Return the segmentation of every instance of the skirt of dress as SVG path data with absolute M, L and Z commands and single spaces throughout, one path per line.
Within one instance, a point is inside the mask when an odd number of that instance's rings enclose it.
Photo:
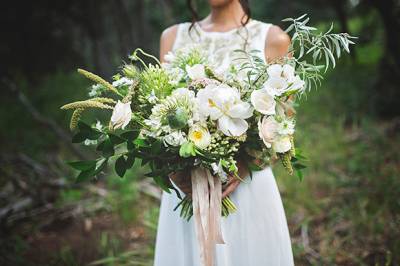
M 290 239 L 287 223 L 281 199 L 271 168 L 269 167 L 261 171 L 254 172 L 252 181 L 248 178 L 230 196 L 238 209 L 236 213 L 230 215 L 226 218 L 222 218 L 222 232 L 225 244 L 216 245 L 215 266 L 287 266 L 294 265 Z M 178 203 L 178 199 L 174 193 L 169 194 L 164 192 L 162 197 L 155 253 L 155 266 L 201 266 L 197 241 L 193 219 L 188 222 L 180 218 L 178 211 L 172 211 Z

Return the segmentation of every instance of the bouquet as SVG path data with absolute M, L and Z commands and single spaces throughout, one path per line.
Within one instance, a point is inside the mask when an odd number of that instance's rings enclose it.
M 330 66 L 334 67 L 343 50 L 349 53 L 349 46 L 354 38 L 346 33 L 332 34 L 332 26 L 326 33 L 316 33 L 316 29 L 307 25 L 309 19 L 305 15 L 296 19 L 286 19 L 290 24 L 287 32 L 292 33 L 292 44 L 288 55 L 273 62 L 266 62 L 259 51 L 238 50 L 236 59 L 227 73 L 218 73 L 200 48 L 194 46 L 168 53 L 165 58 L 166 63 L 162 64 L 153 56 L 137 48 L 130 57 L 131 62 L 123 66 L 120 72 L 114 76 L 112 84 L 97 75 L 81 69 L 77 71 L 94 82 L 88 99 L 63 105 L 62 110 L 73 110 L 70 126 L 75 133 L 72 142 L 92 144 L 101 155 L 97 160 L 70 162 L 71 166 L 80 171 L 76 181 L 82 181 L 97 175 L 110 163 L 114 163 L 116 172 L 121 178 L 137 159 L 144 165 L 148 165 L 150 170 L 147 175 L 153 178 L 157 185 L 167 192 L 174 191 L 181 200 L 178 206 L 182 218 L 189 219 L 194 215 L 196 219 L 196 229 L 212 235 L 215 243 L 222 243 L 222 238 L 218 230 L 208 230 L 199 213 L 207 213 L 208 219 L 218 225 L 220 216 L 226 216 L 235 211 L 237 206 L 227 197 L 221 200 L 221 188 L 230 175 L 241 178 L 238 174 L 238 162 L 244 162 L 249 171 L 259 170 L 274 161 L 280 161 L 290 174 L 296 173 L 301 179 L 304 158 L 295 144 L 296 101 L 321 83 L 323 73 Z M 191 173 L 193 195 L 182 195 L 170 180 L 169 174 L 185 170 Z M 85 123 L 79 118 L 90 109 L 102 109 L 112 111 L 111 116 L 105 121 L 99 121 L 93 125 Z M 154 60 L 146 64 L 145 59 Z

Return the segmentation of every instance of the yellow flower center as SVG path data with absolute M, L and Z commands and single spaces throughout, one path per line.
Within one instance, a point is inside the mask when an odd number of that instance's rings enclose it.
M 210 107 L 215 107 L 216 106 L 215 102 L 211 99 L 208 99 L 208 103 Z
M 197 140 L 200 140 L 201 139 L 203 134 L 199 131 L 194 131 L 193 134 L 193 138 Z

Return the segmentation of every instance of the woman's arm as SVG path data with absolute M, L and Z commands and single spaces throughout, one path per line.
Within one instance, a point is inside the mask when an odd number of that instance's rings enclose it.
M 178 26 L 176 25 L 174 25 L 164 30 L 161 35 L 160 40 L 160 61 L 163 62 L 164 62 L 164 57 L 167 53 L 171 51 L 177 34 L 177 30 Z
M 267 62 L 272 62 L 287 55 L 289 51 L 290 43 L 291 45 L 291 40 L 288 34 L 281 29 L 280 27 L 273 25 L 269 30 L 268 37 L 267 35 L 265 46 L 265 57 Z

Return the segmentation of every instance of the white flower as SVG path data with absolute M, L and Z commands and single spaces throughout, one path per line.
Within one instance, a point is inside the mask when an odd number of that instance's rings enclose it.
M 199 112 L 202 116 L 206 117 L 210 116 L 211 120 L 218 120 L 218 129 L 228 136 L 239 136 L 245 133 L 248 128 L 248 123 L 244 120 L 252 116 L 253 109 L 249 103 L 241 101 L 239 91 L 235 88 L 230 87 L 224 83 L 219 85 L 209 85 L 205 88 L 199 91 L 197 95 Z
M 287 80 L 288 80 L 292 79 L 295 75 L 295 70 L 291 65 L 287 64 L 283 65 L 283 66 L 279 64 L 273 64 L 267 68 L 267 72 L 270 78 L 271 77 L 281 77 Z
M 263 141 L 267 148 L 271 148 L 272 144 L 275 140 L 278 135 L 279 124 L 275 119 L 275 118 L 271 116 L 269 117 L 265 117 L 261 120 L 258 123 L 259 135 L 260 137 Z
M 292 90 L 298 90 L 302 91 L 304 88 L 305 82 L 302 80 L 301 80 L 300 76 L 296 75 L 298 76 L 295 76 L 291 79 L 289 81 L 290 85 L 289 89 Z
M 89 91 L 88 96 L 91 97 L 99 96 L 101 93 L 101 85 L 99 84 L 95 84 L 91 86 L 91 90 Z
M 168 53 L 164 55 L 164 60 L 169 63 L 171 63 L 173 60 L 174 62 L 175 56 L 171 51 L 169 52 Z
M 133 81 L 125 77 L 123 77 L 113 82 L 112 85 L 113 86 L 115 87 L 126 86 L 132 85 Z
M 295 125 L 294 121 L 290 119 L 284 118 L 280 123 L 279 121 L 279 126 L 278 133 L 281 135 L 290 135 L 294 134 L 294 131 Z
M 267 68 L 267 72 L 269 77 L 281 77 L 282 73 L 283 70 L 282 65 L 278 64 L 274 64 L 272 65 Z
M 295 75 L 295 71 L 294 67 L 288 64 L 285 64 L 282 68 L 282 77 L 287 78 L 285 79 L 289 80 L 293 79 Z
M 201 149 L 204 149 L 211 144 L 211 136 L 207 128 L 199 124 L 195 124 L 189 129 L 189 133 L 188 137 L 195 145 L 197 147 Z
M 195 97 L 195 95 L 194 91 L 190 90 L 187 88 L 181 87 L 176 89 L 172 92 L 172 96 L 177 97 L 187 97 L 189 99 L 194 99 Z
M 251 94 L 251 102 L 254 108 L 259 112 L 266 115 L 274 115 L 275 113 L 275 109 L 276 103 L 274 97 L 269 94 L 266 90 L 254 90 Z
M 196 64 L 192 66 L 187 65 L 186 67 L 186 71 L 188 75 L 191 80 L 195 80 L 203 78 L 206 78 L 205 68 L 204 65 L 200 64 Z
M 124 129 L 129 123 L 131 119 L 132 115 L 132 112 L 130 107 L 131 103 L 132 102 L 124 103 L 120 102 L 122 101 L 118 101 L 114 108 L 111 118 L 111 124 L 113 129 L 117 129 L 120 128 Z
M 284 153 L 290 150 L 291 148 L 291 141 L 290 136 L 286 135 L 280 135 L 282 136 L 278 136 L 272 145 L 273 150 L 278 153 Z
M 148 98 L 148 102 L 152 104 L 158 103 L 156 102 L 159 100 L 157 96 L 156 97 L 155 92 L 153 88 Z
M 284 78 L 276 76 L 272 76 L 265 82 L 264 87 L 264 88 L 270 95 L 275 96 L 279 96 L 286 92 L 288 88 L 288 83 Z
M 179 146 L 186 142 L 187 140 L 185 134 L 181 131 L 174 131 L 164 137 L 164 144 L 170 145 L 173 146 Z

